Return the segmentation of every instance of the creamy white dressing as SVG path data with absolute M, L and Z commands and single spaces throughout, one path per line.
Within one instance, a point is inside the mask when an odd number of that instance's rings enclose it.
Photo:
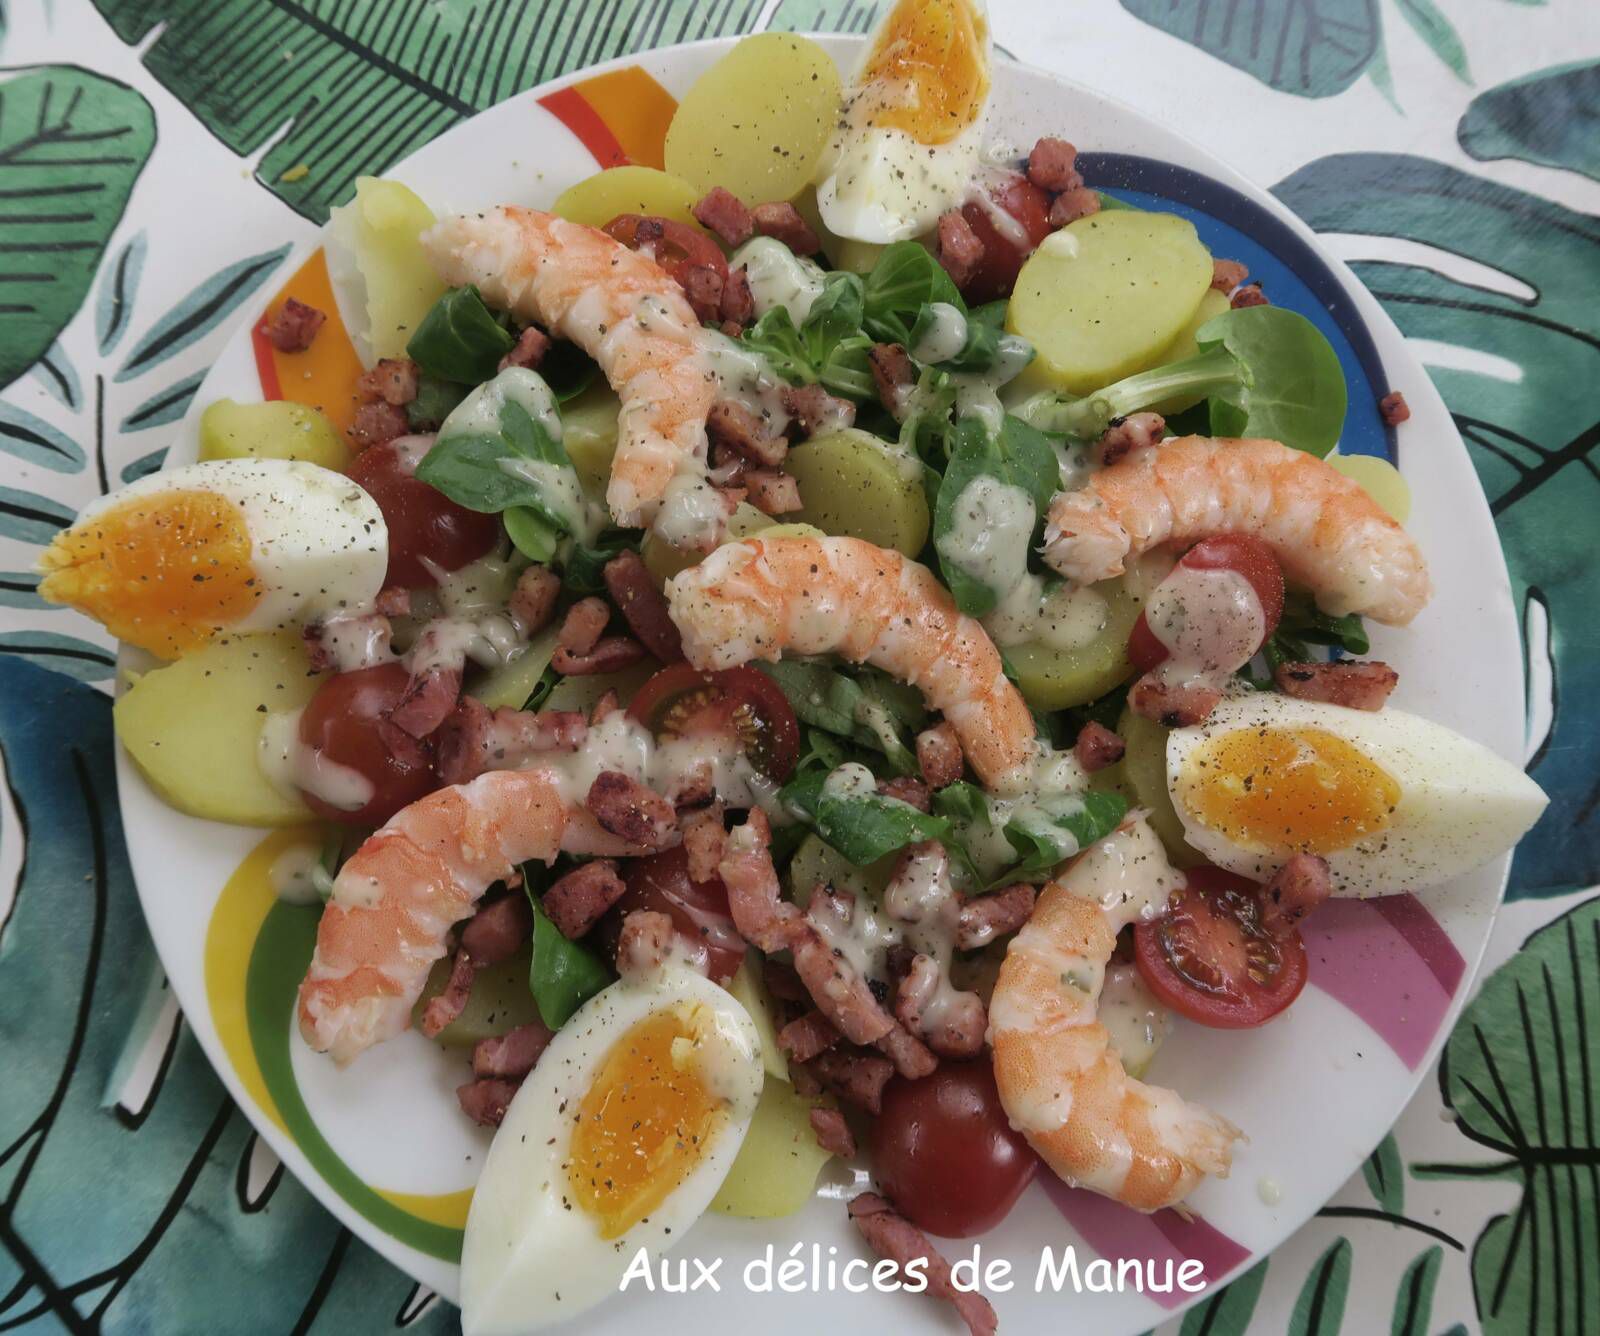
M 1098 1015 L 1109 1034 L 1111 1045 L 1121 1058 L 1124 1068 L 1137 1077 L 1143 1073 L 1172 1028 L 1171 1016 L 1144 984 L 1136 965 L 1128 963 L 1108 965 L 1100 997 Z
M 318 844 L 296 843 L 284 849 L 274 860 L 268 869 L 268 879 L 277 897 L 286 903 L 294 905 L 313 905 L 322 901 L 319 886 L 327 876 L 321 861 L 322 850 Z
M 652 530 L 672 547 L 685 551 L 704 551 L 715 543 L 726 522 L 728 509 L 721 493 L 707 480 L 702 460 L 697 467 L 682 468 L 669 482 L 652 525 Z
M 328 658 L 333 671 L 341 673 L 356 671 L 393 661 L 396 656 L 391 644 L 392 627 L 388 619 L 374 614 L 369 611 L 326 617 L 317 622 L 316 644 Z
M 1066 260 L 1075 259 L 1080 252 L 1081 244 L 1078 236 L 1064 228 L 1053 230 L 1036 248 L 1036 253 Z
M 915 952 L 931 959 L 937 968 L 936 984 L 929 995 L 922 999 L 921 1018 L 924 1027 L 933 1031 L 943 1026 L 952 1011 L 968 1009 L 971 996 L 951 982 L 951 969 L 960 922 L 961 899 L 951 880 L 949 855 L 937 843 L 916 848 L 905 856 L 883 894 L 883 912 L 900 928 L 901 940 Z
M 1171 685 L 1202 683 L 1218 685 L 1252 658 L 1265 635 L 1265 614 L 1253 586 L 1242 574 L 1230 568 L 1202 569 L 1179 563 L 1152 593 L 1143 611 L 1148 625 L 1157 640 L 1168 650 L 1168 657 L 1155 671 L 1160 680 Z
M 1025 575 L 1027 554 L 1036 516 L 1033 498 L 1023 489 L 986 474 L 973 478 L 957 496 L 951 528 L 936 541 L 939 556 L 991 589 L 1009 593 Z
M 552 515 L 562 521 L 566 529 L 586 543 L 592 544 L 604 525 L 603 517 L 585 494 L 573 467 L 552 461 L 521 456 L 506 456 L 497 461 L 499 468 L 506 473 L 529 483 L 538 489 Z
M 438 440 L 469 434 L 499 435 L 501 431 L 501 413 L 508 401 L 517 404 L 557 442 L 562 441 L 562 425 L 554 394 L 538 372 L 522 367 L 510 367 L 470 391 L 445 419 L 439 430 Z
M 358 771 L 335 762 L 301 741 L 298 731 L 302 710 L 270 713 L 263 723 L 257 760 L 263 773 L 280 792 L 295 797 L 304 792 L 333 808 L 345 811 L 356 811 L 366 806 L 374 796 L 373 785 Z
M 949 303 L 934 302 L 928 308 L 931 319 L 929 327 L 910 350 L 912 356 L 921 363 L 934 364 L 950 360 L 960 354 L 966 343 L 968 332 L 968 318 L 958 309 Z
M 1159 840 L 1144 819 L 1136 819 L 1093 846 L 1064 873 L 1059 882 L 1072 893 L 1099 904 L 1116 930 L 1132 922 L 1154 919 L 1163 912 L 1172 893 L 1184 884 L 1182 874 L 1173 869 Z
M 994 164 L 984 163 L 973 176 L 965 202 L 976 204 L 985 214 L 998 235 L 1026 254 L 1031 248 L 1031 237 L 1021 222 L 997 203 L 991 189 L 1002 191 L 1009 185 L 1015 172 Z
M 981 622 L 997 645 L 1002 648 L 1035 642 L 1060 651 L 1080 650 L 1092 642 L 1105 627 L 1110 610 L 1103 595 L 1094 589 L 1063 582 L 1049 582 L 1034 573 L 1026 573 Z
M 823 796 L 836 799 L 852 799 L 876 794 L 877 782 L 870 769 L 864 764 L 857 762 L 848 762 L 834 770 L 825 778 L 822 790 Z
M 436 582 L 435 589 L 415 591 L 412 596 L 412 613 L 423 620 L 405 659 L 414 676 L 432 669 L 458 668 L 468 659 L 486 669 L 501 666 L 520 656 L 527 646 L 528 629 L 506 606 L 525 563 L 515 552 L 493 552 L 450 573 L 423 556 L 422 563 Z
M 813 262 L 797 255 L 776 238 L 757 236 L 746 242 L 729 259 L 730 268 L 745 268 L 757 318 L 780 306 L 785 308 L 796 328 L 803 323 L 825 286 L 823 270 Z

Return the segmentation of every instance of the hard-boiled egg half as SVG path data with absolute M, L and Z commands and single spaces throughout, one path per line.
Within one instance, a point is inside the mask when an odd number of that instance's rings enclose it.
M 1188 843 L 1219 867 L 1264 882 L 1295 852 L 1317 853 L 1328 861 L 1336 894 L 1364 896 L 1425 889 L 1469 871 L 1510 848 L 1536 821 L 1548 800 L 1536 783 L 1487 748 L 1428 720 L 1392 709 L 1370 712 L 1255 692 L 1221 702 L 1202 725 L 1172 730 L 1167 742 L 1167 783 Z
M 969 191 L 979 154 L 990 84 L 990 33 L 982 0 L 899 0 L 882 20 L 846 98 L 837 129 L 820 162 L 816 202 L 826 228 L 841 237 L 882 244 L 909 238 L 932 230 L 940 215 L 959 204 Z
M 760 1097 L 764 1075 L 760 1039 L 748 1012 L 729 993 L 697 972 L 671 965 L 640 978 L 620 980 L 593 997 L 560 1029 L 516 1095 L 491 1146 L 469 1212 L 462 1257 L 462 1303 L 464 1336 L 512 1336 L 574 1317 L 616 1291 L 641 1247 L 652 1257 L 679 1242 L 710 1203 L 734 1161 Z
M 70 605 L 101 622 L 114 636 L 169 660 L 200 646 L 219 633 L 262 631 L 292 626 L 330 610 L 368 606 L 382 587 L 389 556 L 385 519 L 373 499 L 348 477 L 311 463 L 279 459 L 241 458 L 207 461 L 147 476 L 91 504 L 41 555 L 39 593 L 48 601 Z

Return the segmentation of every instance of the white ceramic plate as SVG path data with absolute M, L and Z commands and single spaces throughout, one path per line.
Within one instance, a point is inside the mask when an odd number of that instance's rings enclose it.
M 1157 1059 L 1151 1078 L 1222 1112 L 1247 1131 L 1229 1180 L 1207 1182 L 1192 1197 L 1193 1220 L 1168 1212 L 1147 1218 L 1053 1182 L 1035 1184 L 1003 1225 L 981 1240 L 984 1257 L 1011 1261 L 1015 1288 L 992 1296 L 1006 1329 L 1131 1333 L 1151 1328 L 1195 1296 L 1037 1291 L 1040 1248 L 1075 1246 L 1081 1271 L 1095 1257 L 1199 1258 L 1210 1289 L 1290 1235 L 1352 1173 L 1400 1113 L 1449 1030 L 1491 928 L 1509 857 L 1426 898 L 1336 904 L 1317 915 L 1308 934 L 1313 984 L 1284 1018 L 1258 1031 L 1227 1033 L 1181 1024 Z M 450 1256 L 488 1138 L 458 1114 L 452 1090 L 467 1075 L 463 1062 L 410 1033 L 365 1055 L 344 1072 L 305 1049 L 291 1023 L 291 1000 L 315 915 L 273 907 L 258 877 L 230 878 L 264 833 L 189 819 L 162 804 L 123 756 L 119 758 L 123 817 L 140 894 L 161 956 L 189 1022 L 235 1099 L 295 1174 L 352 1230 L 422 1283 L 453 1297 L 458 1277 Z M 1064 134 L 1087 151 L 1083 166 L 1091 184 L 1189 214 L 1216 255 L 1244 259 L 1275 300 L 1317 320 L 1343 356 L 1352 396 L 1344 452 L 1394 455 L 1395 437 L 1376 417 L 1376 396 L 1403 388 L 1412 408 L 1397 461 L 1416 494 L 1409 527 L 1429 557 L 1440 588 L 1431 606 L 1402 634 L 1376 628 L 1374 652 L 1400 669 L 1397 702 L 1518 760 L 1522 741 L 1520 653 L 1508 580 L 1485 499 L 1443 404 L 1380 306 L 1283 206 L 1196 146 L 1130 108 L 1040 70 L 1004 63 L 997 70 L 991 135 L 1025 146 L 1042 133 Z M 730 44 L 714 41 L 633 57 L 513 98 L 443 136 L 391 171 L 442 213 L 507 202 L 544 207 L 617 146 L 658 140 L 669 108 L 630 70 L 640 66 L 676 96 Z M 677 1253 L 723 1259 L 721 1293 L 660 1298 L 632 1290 L 581 1319 L 585 1331 L 625 1331 L 664 1317 L 680 1328 L 863 1329 L 953 1322 L 942 1306 L 894 1295 L 810 1289 L 794 1294 L 750 1293 L 741 1280 L 747 1262 L 764 1254 L 843 1260 L 861 1251 L 842 1205 L 864 1175 L 834 1166 L 806 1211 L 772 1223 L 705 1217 Z M 264 397 L 249 326 L 240 329 L 194 401 Z M 195 457 L 196 412 L 175 438 L 169 465 Z M 843 68 L 851 66 L 856 39 L 824 39 Z

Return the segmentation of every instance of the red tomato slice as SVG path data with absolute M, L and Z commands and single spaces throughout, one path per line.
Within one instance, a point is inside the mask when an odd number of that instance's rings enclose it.
M 1281 921 L 1265 922 L 1257 884 L 1213 867 L 1199 867 L 1186 873 L 1187 884 L 1160 918 L 1135 926 L 1135 961 L 1147 986 L 1163 1004 L 1196 1022 L 1215 1028 L 1234 1029 L 1256 1027 L 1286 1009 L 1302 991 L 1308 975 L 1307 955 L 1297 927 Z
M 1252 535 L 1229 533 L 1204 539 L 1188 550 L 1180 560 L 1179 565 L 1198 570 L 1235 570 L 1251 584 L 1263 609 L 1265 628 L 1262 644 L 1273 634 L 1281 618 L 1284 599 L 1284 578 L 1276 557 L 1267 544 Z M 1141 612 L 1129 636 L 1128 654 L 1131 664 L 1141 673 L 1151 671 L 1168 657 L 1168 650 L 1150 629 L 1145 614 Z
M 728 267 L 722 250 L 708 234 L 690 225 L 664 217 L 623 214 L 608 222 L 602 230 L 627 247 L 648 255 L 672 276 L 681 281 L 680 273 L 683 268 L 709 266 L 726 278 Z M 660 233 L 640 238 L 641 227 L 649 234 L 654 233 L 657 225 Z
M 771 678 L 753 667 L 743 666 L 716 672 L 702 672 L 683 662 L 663 668 L 644 684 L 629 707 L 629 715 L 661 737 L 683 737 L 732 732 L 740 737 L 753 763 L 770 778 L 781 783 L 792 773 L 799 754 L 799 723 L 783 692 Z
M 1027 239 L 1023 245 L 1012 228 L 997 227 L 990 210 L 981 204 L 969 202 L 962 206 L 962 214 L 983 244 L 984 252 L 972 277 L 962 290 L 966 301 L 977 304 L 1008 296 L 1013 288 L 1021 265 L 1049 232 L 1048 215 L 1050 199 L 1048 194 L 1019 174 L 1013 174 L 989 186 L 987 192 L 998 207 L 1015 220 Z
M 738 971 L 747 946 L 732 922 L 725 887 L 719 878 L 704 883 L 690 880 L 686 850 L 680 845 L 664 852 L 627 860 L 624 868 L 627 890 L 602 921 L 599 931 L 613 953 L 624 917 L 635 910 L 665 912 L 670 916 L 687 952 L 692 956 L 704 952 L 708 975 L 723 984 Z

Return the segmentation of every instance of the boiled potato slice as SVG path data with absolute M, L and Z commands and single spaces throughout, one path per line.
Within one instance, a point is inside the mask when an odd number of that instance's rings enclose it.
M 241 404 L 226 398 L 210 404 L 201 416 L 199 455 L 200 460 L 243 458 L 283 459 L 303 461 L 343 472 L 351 455 L 343 436 L 321 412 L 306 405 L 285 401 Z
M 641 556 L 647 568 L 661 585 L 680 572 L 698 563 L 701 554 L 684 552 L 657 538 L 653 532 L 647 532 L 641 546 Z M 730 517 L 726 530 L 727 540 L 736 540 L 770 529 L 785 527 L 776 525 L 773 519 L 747 502 L 741 502 Z
M 798 845 L 785 873 L 786 884 L 793 899 L 802 904 L 806 903 L 813 888 L 820 882 L 873 901 L 880 897 L 894 870 L 899 854 L 891 854 L 866 867 L 857 867 L 816 834 L 810 834 Z
M 508 663 L 491 670 L 480 680 L 468 686 L 467 692 L 491 710 L 502 708 L 521 709 L 537 686 L 553 656 L 559 634 L 559 626 L 552 626 L 534 637 L 520 656 Z
M 1408 483 L 1395 467 L 1386 460 L 1375 456 L 1353 455 L 1347 456 L 1334 453 L 1326 457 L 1326 462 L 1336 470 L 1360 484 L 1380 507 L 1402 525 L 1407 521 L 1411 508 L 1411 492 Z
M 664 217 L 688 224 L 696 224 L 691 210 L 701 194 L 688 183 L 666 172 L 643 166 L 628 165 L 606 169 L 583 180 L 561 193 L 551 211 L 558 216 L 599 229 L 622 213 Z
M 1151 365 L 1160 366 L 1183 360 L 1196 355 L 1199 351 L 1197 337 L 1198 330 L 1211 318 L 1230 309 L 1228 295 L 1209 287 L 1196 310 L 1172 344 L 1157 357 Z M 1154 410 L 1169 417 L 1194 406 L 1204 396 L 1196 395 L 1186 395 L 1174 397 L 1154 406 Z
M 915 557 L 927 541 L 930 517 L 918 462 L 866 431 L 850 428 L 814 437 L 790 450 L 782 466 L 799 484 L 803 508 L 795 514 L 796 521 L 809 523 L 829 534 L 856 537 Z
M 469 1049 L 481 1040 L 541 1019 L 529 985 L 531 944 L 527 944 L 505 961 L 479 970 L 474 979 L 468 1002 L 461 1014 L 435 1037 L 435 1041 L 448 1047 Z M 424 989 L 413 1010 L 413 1025 L 419 1026 L 426 1004 L 444 989 L 450 975 L 451 961 L 446 957 L 435 962 Z
M 823 254 L 833 268 L 864 274 L 871 270 L 886 249 L 887 245 L 839 237 L 828 229 L 817 207 L 814 187 L 807 185 L 794 200 L 797 209 L 819 239 Z
M 596 494 L 603 494 L 608 481 L 618 436 L 619 397 L 603 379 L 598 379 L 579 395 L 560 406 L 563 443 L 584 487 Z
M 1062 649 L 1040 642 L 1009 647 L 1005 652 L 1017 675 L 1019 688 L 1031 707 L 1041 710 L 1056 710 L 1087 703 L 1115 687 L 1133 673 L 1126 654 L 1128 637 L 1143 605 L 1142 597 L 1123 576 L 1094 586 L 1104 599 L 1106 608 L 1103 624 L 1092 640 L 1078 648 Z
M 358 350 L 370 352 L 372 358 L 404 357 L 408 341 L 425 314 L 445 291 L 445 286 L 422 251 L 419 236 L 436 221 L 433 212 L 413 191 L 397 182 L 373 177 L 358 177 L 354 201 L 332 212 L 333 235 L 350 251 L 365 289 L 366 350 L 357 339 Z
M 1082 395 L 1152 364 L 1185 327 L 1211 285 L 1212 259 L 1189 221 L 1173 214 L 1119 210 L 1098 213 L 1070 224 L 1051 235 L 1022 266 L 1007 313 L 1007 328 L 1035 344 L 1038 355 L 1025 374 L 1035 382 Z
M 251 826 L 287 826 L 314 819 L 303 802 L 282 793 L 270 783 L 258 764 L 260 734 L 267 713 L 296 710 L 308 702 L 317 687 L 301 637 L 292 631 L 219 639 L 172 664 L 144 673 L 116 703 L 113 714 L 116 734 L 148 781 L 170 805 L 193 816 Z
M 808 1118 L 813 1107 L 834 1107 L 828 1098 L 809 1099 L 796 1094 L 791 1084 L 768 1079 L 742 1145 L 718 1193 L 711 1202 L 711 1209 L 723 1214 L 749 1218 L 772 1218 L 791 1214 L 805 1207 L 814 1192 L 817 1175 L 831 1155 L 819 1146 Z
M 660 666 L 653 660 L 646 661 L 615 673 L 562 677 L 554 686 L 541 708 L 550 710 L 579 711 L 587 714 L 608 690 L 616 690 L 619 700 L 626 705 Z
M 1169 730 L 1158 723 L 1125 709 L 1117 725 L 1117 731 L 1127 745 L 1124 757 L 1113 769 L 1121 772 L 1122 785 L 1130 800 L 1149 811 L 1149 823 L 1160 839 L 1174 865 L 1180 867 L 1192 867 L 1204 862 L 1204 857 L 1185 842 L 1182 823 L 1171 800 L 1167 786 L 1166 746 Z
M 753 952 L 746 952 L 738 970 L 727 984 L 728 991 L 745 1009 L 754 1024 L 762 1046 L 763 1067 L 767 1075 L 785 1082 L 790 1080 L 786 1057 L 778 1043 L 777 1005 L 767 988 Z
M 793 199 L 810 181 L 840 111 L 841 93 L 839 75 L 829 55 L 812 40 L 790 33 L 766 32 L 743 39 L 694 83 L 679 105 L 666 135 L 664 152 L 666 172 L 687 181 L 699 196 L 720 185 L 749 203 Z

